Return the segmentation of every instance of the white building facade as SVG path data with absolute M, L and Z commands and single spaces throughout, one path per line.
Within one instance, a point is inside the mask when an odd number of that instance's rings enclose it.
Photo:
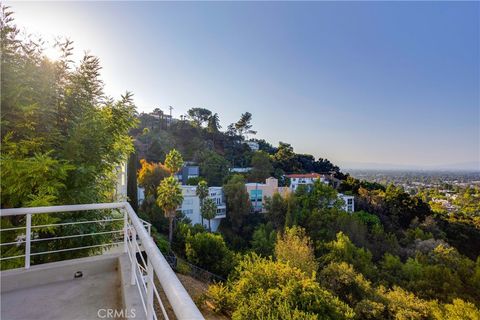
M 197 186 L 192 186 L 184 185 L 181 186 L 184 199 L 182 204 L 179 210 L 189 219 L 191 220 L 192 225 L 198 224 L 202 224 L 201 211 L 200 204 L 200 200 L 196 193 Z M 212 231 L 215 232 L 218 228 L 220 224 L 221 219 L 226 218 L 226 205 L 225 201 L 222 187 L 209 187 L 209 198 L 213 199 L 217 205 L 217 214 L 214 219 L 211 219 L 210 223 Z M 203 224 L 208 229 L 208 220 L 204 219 Z
M 354 196 L 345 195 L 341 193 L 337 194 L 338 198 L 343 200 L 344 201 L 343 210 L 350 213 L 354 212 Z
M 290 187 L 289 187 L 292 192 L 296 191 L 301 184 L 307 186 L 308 190 L 312 190 L 311 189 L 314 183 L 318 180 L 323 183 L 328 184 L 329 182 L 328 176 L 326 175 L 315 173 L 311 173 L 307 174 L 294 174 L 286 175 L 286 177 L 290 179 Z M 354 197 L 346 195 L 340 193 L 336 196 L 340 199 L 343 200 L 344 204 L 342 207 L 343 210 L 350 213 L 354 212 Z
M 248 140 L 250 141 L 246 141 L 245 144 L 247 144 L 252 151 L 258 151 L 259 149 L 259 143 L 256 141 Z
M 306 174 L 294 174 L 286 175 L 286 177 L 290 179 L 290 188 L 292 192 L 295 192 L 300 185 L 304 185 L 308 187 L 309 188 L 311 188 L 315 182 L 315 181 L 319 180 L 324 183 L 328 183 L 328 180 L 326 175 L 324 175 L 316 173 L 310 173 Z

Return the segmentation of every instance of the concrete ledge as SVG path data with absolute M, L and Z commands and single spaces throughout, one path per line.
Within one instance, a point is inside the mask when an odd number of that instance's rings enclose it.
M 119 256 L 120 276 L 122 288 L 122 296 L 124 308 L 131 313 L 133 309 L 135 313 L 135 319 L 146 319 L 146 315 L 143 306 L 137 286 L 130 284 L 131 276 L 131 265 L 129 257 L 125 254 L 120 257 Z
M 5 293 L 11 291 L 24 289 L 62 281 L 75 280 L 74 276 L 77 271 L 83 272 L 83 278 L 95 275 L 100 273 L 115 272 L 118 270 L 119 263 L 118 263 L 120 255 L 115 254 L 113 255 L 102 255 L 50 263 L 32 266 L 30 269 L 13 269 L 0 272 L 1 282 L 1 293 Z

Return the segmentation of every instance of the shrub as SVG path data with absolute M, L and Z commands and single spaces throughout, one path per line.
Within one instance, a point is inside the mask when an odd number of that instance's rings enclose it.
M 191 269 L 189 265 L 185 262 L 181 260 L 178 260 L 176 268 L 176 271 L 179 273 L 187 275 L 191 273 Z
M 351 319 L 354 315 L 353 310 L 328 291 L 321 287 L 314 277 L 306 274 L 299 269 L 281 261 L 275 261 L 270 258 L 262 258 L 254 254 L 244 258 L 239 264 L 229 279 L 226 286 L 222 288 L 216 287 L 212 290 L 217 294 L 216 301 L 220 301 L 222 306 L 226 306 L 228 312 L 232 313 L 232 319 L 317 319 L 319 315 L 326 319 Z
M 278 260 L 289 264 L 294 267 L 298 268 L 309 275 L 315 274 L 318 268 L 318 264 L 315 259 L 313 247 L 310 239 L 306 234 L 304 229 L 299 227 L 286 228 L 286 229 L 283 235 L 278 237 L 275 246 L 275 256 Z
M 235 263 L 235 255 L 227 247 L 221 235 L 217 234 L 203 232 L 187 236 L 186 243 L 186 257 L 189 262 L 218 275 L 226 277 L 233 268 Z

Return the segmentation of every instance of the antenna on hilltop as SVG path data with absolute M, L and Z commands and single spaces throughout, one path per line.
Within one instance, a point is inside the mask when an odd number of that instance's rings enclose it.
M 169 106 L 170 113 L 170 117 L 172 117 L 172 113 L 173 107 L 171 106 Z

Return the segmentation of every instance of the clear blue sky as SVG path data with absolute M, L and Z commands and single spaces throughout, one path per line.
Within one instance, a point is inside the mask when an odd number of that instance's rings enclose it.
M 47 38 L 57 35 L 69 36 L 75 42 L 78 55 L 86 49 L 101 58 L 107 93 L 117 97 L 126 90 L 134 92 L 139 111 L 149 111 L 156 107 L 165 109 L 172 104 L 175 116 L 185 113 L 189 107 L 205 107 L 219 113 L 223 127 L 237 120 L 243 111 L 253 112 L 253 123 L 259 137 L 276 144 L 279 140 L 291 143 L 296 151 L 326 157 L 339 164 L 370 162 L 420 166 L 480 161 L 480 64 L 479 3 L 382 2 L 252 3 L 83 2 L 79 3 L 10 3 L 16 14 L 18 24 Z

